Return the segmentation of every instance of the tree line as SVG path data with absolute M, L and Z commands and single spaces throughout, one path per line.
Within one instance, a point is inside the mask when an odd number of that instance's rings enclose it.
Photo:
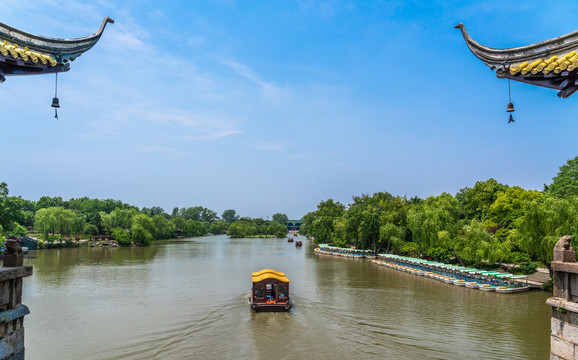
M 551 271 L 553 248 L 559 238 L 564 235 L 572 235 L 575 240 L 578 233 L 578 156 L 562 166 L 550 185 L 545 185 L 543 191 L 526 190 L 518 186 L 503 185 L 494 179 L 476 182 L 474 186 L 464 188 L 454 195 L 446 193 L 426 198 L 395 196 L 385 192 L 353 197 L 353 202 L 347 206 L 329 199 L 319 203 L 316 210 L 303 216 L 300 233 L 313 237 L 317 243 L 332 243 L 336 246 L 372 250 L 376 253 L 385 252 L 420 257 L 443 262 L 454 262 L 470 266 L 490 266 L 496 264 L 527 264 L 533 261 L 540 262 Z
M 31 232 L 38 233 L 47 244 L 73 239 L 85 239 L 101 236 L 110 236 L 121 245 L 150 245 L 153 240 L 174 238 L 177 234 L 186 237 L 226 233 L 231 225 L 239 221 L 243 224 L 250 222 L 257 224 L 257 233 L 251 230 L 250 235 L 269 235 L 275 226 L 274 235 L 285 236 L 287 232 L 286 226 L 283 235 L 279 223 L 263 225 L 263 219 L 240 218 L 233 209 L 226 209 L 219 218 L 215 211 L 201 206 L 174 208 L 170 215 L 159 207 L 141 209 L 118 200 L 106 199 L 107 200 L 93 199 L 87 197 L 64 200 L 60 197 L 43 196 L 37 201 L 24 200 L 19 196 L 9 196 L 8 186 L 3 181 L 0 185 L 0 243 L 5 235 L 23 236 Z M 287 218 L 285 214 L 275 214 L 273 218 L 281 216 Z

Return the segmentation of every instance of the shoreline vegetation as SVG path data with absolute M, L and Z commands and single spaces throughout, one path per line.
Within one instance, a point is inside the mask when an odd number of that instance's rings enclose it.
M 434 261 L 484 269 L 507 264 L 509 268 L 525 274 L 533 273 L 540 264 L 546 267 L 551 278 L 552 272 L 553 249 L 560 236 L 573 235 L 573 245 L 576 249 L 578 232 L 578 156 L 561 166 L 551 185 L 545 185 L 543 191 L 526 190 L 518 186 L 504 185 L 492 178 L 476 182 L 472 188 L 463 188 L 455 195 L 444 193 L 424 199 L 416 197 L 395 196 L 385 192 L 378 192 L 371 195 L 354 196 L 352 203 L 345 205 L 330 199 L 320 202 L 316 210 L 303 216 L 300 234 L 314 238 L 316 243 L 331 244 L 336 247 L 367 250 L 377 253 L 395 254 Z
M 103 200 L 85 197 L 64 200 L 60 197 L 43 196 L 37 201 L 24 200 L 19 196 L 9 196 L 8 185 L 1 181 L 0 186 L 0 252 L 4 250 L 5 236 L 28 236 L 38 239 L 37 248 L 74 247 L 92 243 L 98 244 L 111 243 L 120 246 L 148 246 L 155 240 L 202 236 L 212 234 L 228 234 L 232 237 L 249 236 L 269 236 L 284 237 L 289 231 L 284 224 L 288 221 L 286 215 L 278 213 L 273 215 L 273 220 L 254 219 L 247 217 L 239 217 L 234 209 L 227 209 L 219 217 L 215 211 L 201 206 L 174 208 L 170 214 L 159 207 L 139 208 L 121 201 L 109 199 Z

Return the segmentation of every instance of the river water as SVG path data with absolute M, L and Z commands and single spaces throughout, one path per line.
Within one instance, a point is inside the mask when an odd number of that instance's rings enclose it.
M 315 254 L 308 240 L 301 249 L 283 239 L 230 239 L 225 236 L 205 237 L 157 242 L 148 248 L 75 248 L 32 251 L 25 263 L 34 266 L 34 275 L 23 280 L 23 303 L 30 307 L 32 313 L 25 317 L 25 344 L 27 360 L 69 359 L 411 359 L 549 359 L 550 309 L 545 303 L 549 293 L 537 291 L 518 294 L 497 294 L 459 287 L 375 265 L 368 261 Z M 295 307 L 288 313 L 253 313 L 248 304 L 252 272 L 268 268 L 284 272 L 290 280 L 290 292 Z

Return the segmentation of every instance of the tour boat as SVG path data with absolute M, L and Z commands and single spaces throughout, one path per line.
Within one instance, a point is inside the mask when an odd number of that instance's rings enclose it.
M 479 285 L 478 289 L 484 291 L 495 291 L 497 287 L 489 284 L 482 284 L 480 285 Z
M 526 279 L 527 283 L 527 276 L 523 275 L 511 275 L 505 277 L 509 280 L 502 286 L 496 287 L 495 291 L 498 293 L 516 293 L 520 292 L 529 291 L 530 287 L 529 285 L 514 281 L 517 280 Z
M 260 271 L 252 273 L 252 288 L 250 300 L 251 308 L 258 312 L 279 312 L 288 311 L 292 306 L 289 295 L 289 279 L 285 277 L 284 273 L 269 269 L 264 269 Z
M 466 285 L 466 281 L 462 279 L 458 279 L 453 282 L 454 285 L 459 286 L 464 286 Z
M 295 246 L 298 247 L 302 246 L 302 242 L 301 240 L 297 240 L 295 243 Z
M 287 237 L 287 241 L 289 242 L 293 242 L 294 240 L 294 239 L 289 237 L 288 239 Z

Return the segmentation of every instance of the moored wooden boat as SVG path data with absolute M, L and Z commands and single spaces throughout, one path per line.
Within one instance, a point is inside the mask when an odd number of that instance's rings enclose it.
M 289 295 L 289 279 L 285 277 L 284 273 L 269 269 L 264 269 L 260 271 L 252 273 L 252 288 L 250 300 L 251 308 L 258 312 L 279 312 L 288 311 L 292 306 Z
M 530 286 L 521 286 L 513 287 L 499 286 L 501 287 L 496 287 L 495 291 L 498 293 L 515 293 L 528 291 L 530 290 Z
M 496 286 L 491 285 L 487 284 L 483 284 L 479 286 L 478 289 L 484 291 L 495 291 L 496 287 Z

